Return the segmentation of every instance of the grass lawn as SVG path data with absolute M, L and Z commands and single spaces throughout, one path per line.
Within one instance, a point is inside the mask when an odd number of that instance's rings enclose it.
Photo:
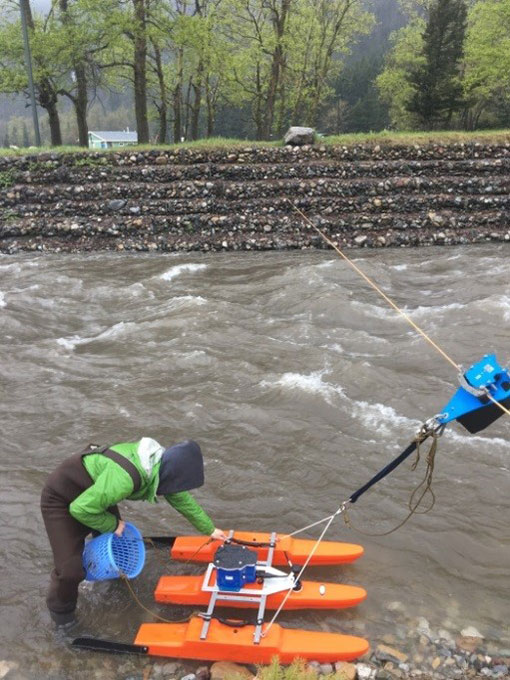
M 385 131 L 365 133 L 357 133 L 320 137 L 318 143 L 328 145 L 340 145 L 344 146 L 364 144 L 387 146 L 410 145 L 418 144 L 423 145 L 434 143 L 439 144 L 469 143 L 498 144 L 510 142 L 510 129 L 505 130 L 483 130 L 472 132 L 458 131 L 404 132 Z M 29 155 L 46 152 L 73 153 L 82 152 L 101 153 L 146 151 L 150 150 L 171 151 L 186 149 L 195 150 L 226 150 L 239 148 L 256 147 L 264 148 L 283 146 L 283 141 L 259 141 L 214 137 L 179 144 L 163 145 L 144 144 L 127 147 L 99 150 L 90 150 L 76 146 L 46 147 L 38 148 L 34 147 L 14 149 L 0 148 L 0 156 L 10 156 Z

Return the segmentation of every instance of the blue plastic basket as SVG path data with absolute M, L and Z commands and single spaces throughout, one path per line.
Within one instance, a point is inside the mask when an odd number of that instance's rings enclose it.
M 97 581 L 114 579 L 124 575 L 131 579 L 139 575 L 143 568 L 145 561 L 145 547 L 141 533 L 134 525 L 127 522 L 123 534 L 119 537 L 112 533 L 105 533 L 91 540 L 86 544 L 83 554 L 83 566 L 86 572 L 85 579 L 89 581 Z

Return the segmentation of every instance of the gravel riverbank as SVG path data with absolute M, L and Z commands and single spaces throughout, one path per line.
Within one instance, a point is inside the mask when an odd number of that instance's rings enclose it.
M 499 642 L 487 641 L 477 629 L 469 625 L 454 634 L 446 629 L 434 631 L 425 617 L 416 617 L 404 623 L 404 607 L 399 601 L 387 605 L 396 615 L 395 629 L 388 633 L 362 658 L 354 662 L 320 663 L 312 661 L 305 665 L 310 674 L 296 673 L 289 676 L 288 680 L 382 680 L 405 680 L 409 678 L 424 680 L 456 680 L 482 678 L 505 679 L 510 675 L 510 649 L 503 648 Z M 33 668 L 22 668 L 18 661 L 0 660 L 0 677 L 9 680 L 77 680 L 93 678 L 100 680 L 235 680 L 286 680 L 284 674 L 280 677 L 267 669 L 222 662 L 205 665 L 201 662 L 114 655 L 98 655 L 92 652 L 76 651 L 67 661 L 65 670 L 59 662 L 39 664 Z M 67 641 L 57 632 L 61 644 L 71 640 L 81 632 L 73 629 Z M 363 623 L 355 633 L 362 635 L 367 632 Z
M 343 247 L 374 247 L 444 245 L 510 240 L 510 141 L 496 144 L 465 143 L 388 146 L 375 145 L 282 147 L 251 147 L 222 150 L 185 149 L 106 153 L 48 153 L 0 158 L 0 252 L 38 251 L 72 252 L 101 250 L 126 251 L 203 251 L 301 249 L 326 246 L 311 226 L 304 222 L 292 207 L 296 206 Z

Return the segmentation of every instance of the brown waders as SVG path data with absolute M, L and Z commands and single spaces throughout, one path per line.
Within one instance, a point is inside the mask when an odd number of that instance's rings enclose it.
M 72 517 L 69 511 L 69 504 L 94 483 L 83 465 L 83 456 L 92 453 L 100 453 L 112 459 L 131 475 L 134 485 L 134 491 L 138 490 L 141 482 L 139 472 L 131 462 L 120 454 L 105 448 L 99 450 L 93 446 L 90 450 L 74 455 L 62 462 L 49 477 L 43 489 L 41 497 L 41 509 L 44 522 L 54 557 L 54 568 L 51 574 L 50 584 L 46 600 L 52 619 L 59 625 L 73 621 L 78 595 L 78 585 L 84 578 L 85 574 L 82 564 L 82 556 L 85 538 L 93 530 Z M 119 511 L 116 505 L 107 509 L 120 520 Z

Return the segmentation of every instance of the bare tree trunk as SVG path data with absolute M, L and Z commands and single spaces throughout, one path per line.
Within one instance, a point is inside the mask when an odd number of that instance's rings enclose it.
M 188 82 L 186 93 L 185 108 L 184 134 L 186 140 L 190 139 L 189 138 L 190 116 L 191 105 L 190 103 L 191 99 L 192 78 L 190 78 Z
M 275 105 L 285 58 L 283 47 L 283 39 L 285 31 L 285 26 L 288 13 L 292 0 L 280 0 L 274 3 L 272 8 L 273 18 L 273 25 L 276 36 L 276 45 L 272 56 L 271 71 L 265 108 L 263 123 L 263 138 L 269 139 L 272 131 L 275 113 Z M 278 2 L 282 2 L 278 8 Z
M 173 128 L 174 142 L 177 143 L 181 142 L 182 134 L 182 88 L 183 66 L 183 55 L 182 50 L 180 47 L 177 53 L 177 73 L 176 84 L 173 93 L 173 99 L 174 121 Z
M 76 96 L 68 95 L 72 101 L 75 109 L 79 140 L 79 146 L 88 147 L 88 136 L 87 113 L 88 98 L 87 91 L 87 80 L 85 66 L 81 59 L 73 60 L 73 69 L 76 80 Z M 64 26 L 70 24 L 70 18 L 68 12 L 68 0 L 60 0 L 61 19 Z
M 87 111 L 88 100 L 87 89 L 87 82 L 85 70 L 83 64 L 76 64 L 74 68 L 77 86 L 77 92 L 75 102 L 75 111 L 76 115 L 79 139 L 79 146 L 88 147 L 88 134 Z
M 211 87 L 209 74 L 207 74 L 205 84 L 205 89 L 207 112 L 206 133 L 206 137 L 208 138 L 212 137 L 214 132 L 215 114 L 215 109 L 213 93 Z
M 264 124 L 262 112 L 262 89 L 260 69 L 260 64 L 257 64 L 256 75 L 256 86 L 257 96 L 254 105 L 254 120 L 256 128 L 256 139 L 260 141 L 264 139 Z
M 276 115 L 276 134 L 278 138 L 282 137 L 284 124 L 286 103 L 286 94 L 285 81 L 284 74 L 285 76 L 286 59 L 282 63 L 281 75 L 280 80 L 279 98 L 279 102 L 278 109 Z
M 49 118 L 51 141 L 51 146 L 58 146 L 62 145 L 62 139 L 60 121 L 57 106 L 58 95 L 54 87 L 49 78 L 43 76 L 36 83 L 38 94 L 37 98 L 41 107 L 47 111 Z M 34 29 L 34 24 L 30 4 L 30 0 L 20 0 L 20 4 L 26 18 L 28 27 L 33 33 Z
M 305 113 L 306 117 L 304 123 L 312 126 L 316 125 L 323 93 L 331 67 L 336 41 L 347 19 L 349 12 L 359 0 L 343 0 L 334 2 L 327 0 L 317 0 L 316 7 L 319 14 L 319 21 L 321 27 L 318 46 L 314 50 L 315 54 L 311 89 L 312 95 L 308 109 Z M 328 14 L 334 11 L 334 15 L 328 18 Z
M 145 0 L 133 0 L 135 20 L 136 24 L 134 32 L 134 87 L 135 111 L 138 139 L 139 144 L 149 142 L 149 133 L 147 103 L 147 76 L 146 71 L 147 49 L 146 22 Z
M 62 139 L 60 121 L 56 104 L 57 100 L 56 94 L 54 97 L 50 95 L 49 99 L 45 99 L 44 96 L 40 95 L 40 100 L 41 106 L 47 110 L 49 119 L 51 142 L 52 146 L 62 146 Z
M 190 135 L 192 140 L 195 140 L 199 138 L 199 123 L 202 99 L 203 79 L 203 72 L 204 68 L 202 60 L 200 60 L 197 69 L 197 80 L 192 83 L 193 95 L 193 102 L 191 106 L 192 111 L 191 124 L 191 130 Z
M 158 79 L 160 95 L 160 102 L 158 106 L 159 123 L 158 142 L 163 145 L 166 141 L 167 133 L 167 93 L 162 64 L 161 52 L 158 46 L 153 42 L 152 42 L 154 50 L 156 66 L 156 70 Z

